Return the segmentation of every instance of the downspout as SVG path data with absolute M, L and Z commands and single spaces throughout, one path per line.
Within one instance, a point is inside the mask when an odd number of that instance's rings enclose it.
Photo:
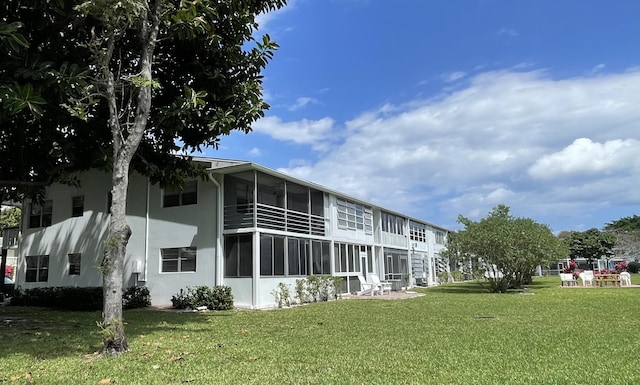
M 224 206 L 222 192 L 222 188 L 219 182 L 208 172 L 209 179 L 213 182 L 216 187 L 217 206 L 216 217 L 217 221 L 216 226 L 216 241 L 215 262 L 214 285 L 217 286 L 222 285 L 223 277 L 222 271 L 223 267 L 222 261 L 223 261 L 222 247 L 224 219 Z
M 145 231 L 144 244 L 144 270 L 142 279 L 139 280 L 147 282 L 148 267 L 149 245 L 149 221 L 150 199 L 150 182 L 149 177 L 147 181 L 146 194 Z M 137 277 L 138 279 L 141 277 Z

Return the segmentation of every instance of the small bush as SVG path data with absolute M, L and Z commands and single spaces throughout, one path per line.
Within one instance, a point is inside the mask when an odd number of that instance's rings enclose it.
M 180 289 L 179 293 L 172 296 L 171 301 L 174 308 L 179 309 L 183 309 L 190 308 L 194 309 L 205 305 L 210 310 L 228 310 L 233 308 L 233 297 L 230 286 L 216 286 L 212 288 L 205 286 L 198 286 L 194 288 L 187 287 L 186 290 Z
M 296 280 L 295 293 L 295 297 L 300 304 L 308 302 L 327 301 L 331 298 L 337 299 L 341 296 L 343 277 L 339 277 L 315 275 L 311 275 L 306 278 Z
M 134 287 L 130 287 L 124 290 L 123 297 L 123 305 L 124 309 L 130 309 L 147 307 L 151 306 L 151 300 L 150 293 L 147 287 L 135 286 Z
M 277 308 L 282 308 L 284 306 L 291 306 L 291 300 L 290 285 L 280 282 L 276 289 L 272 290 L 272 294 L 274 297 Z
M 172 296 L 171 300 L 173 308 L 178 309 L 185 309 L 189 308 L 191 304 L 190 289 L 188 286 L 186 290 L 181 289 L 178 293 Z
M 629 263 L 627 268 L 629 272 L 635 274 L 639 272 L 640 270 L 640 262 L 638 262 L 634 261 Z

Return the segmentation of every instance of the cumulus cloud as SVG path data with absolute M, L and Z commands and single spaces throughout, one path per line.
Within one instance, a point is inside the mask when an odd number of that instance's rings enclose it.
M 333 119 L 326 117 L 319 120 L 311 120 L 305 119 L 293 122 L 283 122 L 279 117 L 265 117 L 254 123 L 253 128 L 254 132 L 267 135 L 278 140 L 300 144 L 310 145 L 314 150 L 323 151 L 329 146 L 332 136 L 334 121 Z
M 640 150 L 640 141 L 633 139 L 619 139 L 607 141 L 603 143 L 594 142 L 587 138 L 578 138 L 568 146 L 557 152 L 545 155 L 534 163 L 528 170 L 529 175 L 536 179 L 553 179 L 569 175 L 590 176 L 606 175 L 640 168 L 639 156 Z
M 335 132 L 334 121 L 328 117 L 317 121 L 282 122 L 278 118 L 262 119 L 257 130 L 279 139 L 308 145 L 325 151 L 318 162 L 286 168 L 286 172 L 336 189 L 399 211 L 419 209 L 421 217 L 429 218 L 429 209 L 447 212 L 454 218 L 459 214 L 478 212 L 484 215 L 496 204 L 503 203 L 522 208 L 526 212 L 534 209 L 554 215 L 571 215 L 582 205 L 586 208 L 590 199 L 640 203 L 638 188 L 625 188 L 640 180 L 640 167 L 637 160 L 640 136 L 638 125 L 640 114 L 636 101 L 640 88 L 640 71 L 565 79 L 553 79 L 545 70 L 532 71 L 499 71 L 482 73 L 470 78 L 468 86 L 428 100 L 414 101 L 405 105 L 388 105 L 362 113 L 341 125 L 345 127 L 340 140 L 327 147 L 327 140 Z

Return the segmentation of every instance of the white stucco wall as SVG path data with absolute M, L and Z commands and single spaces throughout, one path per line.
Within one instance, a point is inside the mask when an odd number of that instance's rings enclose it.
M 198 203 L 193 205 L 162 208 L 162 190 L 157 186 L 150 186 L 149 193 L 148 252 L 146 256 L 146 285 L 151 293 L 153 306 L 171 306 L 171 297 L 187 286 L 193 287 L 202 285 L 211 287 L 215 285 L 215 268 L 217 225 L 217 209 L 216 205 L 217 189 L 212 182 L 198 180 Z M 180 248 L 183 247 L 196 247 L 196 272 L 161 273 L 161 248 Z M 139 255 L 144 257 L 144 252 Z
M 214 286 L 215 275 L 217 190 L 214 184 L 208 181 L 198 181 L 198 204 L 166 208 L 162 208 L 162 190 L 157 186 L 148 186 L 146 178 L 133 174 L 130 179 L 127 209 L 127 221 L 133 231 L 128 244 L 123 278 L 125 286 L 135 285 L 139 277 L 150 290 L 153 305 L 164 306 L 171 304 L 171 296 L 187 286 L 207 285 Z M 79 175 L 81 184 L 79 188 L 56 184 L 48 189 L 47 198 L 53 201 L 52 225 L 44 228 L 28 229 L 27 219 L 23 222 L 22 239 L 18 251 L 19 255 L 16 284 L 23 289 L 51 286 L 99 286 L 103 283 L 99 268 L 104 249 L 103 245 L 108 229 L 107 196 L 111 186 L 110 175 L 97 171 L 90 171 Z M 186 247 L 197 247 L 196 272 L 172 273 L 160 273 L 161 261 L 160 252 L 161 248 Z M 26 255 L 49 255 L 49 276 L 47 282 L 25 282 Z M 82 253 L 80 275 L 68 275 L 67 256 L 71 253 Z M 80 217 L 71 217 L 71 196 L 84 195 L 84 214 Z M 143 274 L 134 274 L 136 260 L 141 261 Z

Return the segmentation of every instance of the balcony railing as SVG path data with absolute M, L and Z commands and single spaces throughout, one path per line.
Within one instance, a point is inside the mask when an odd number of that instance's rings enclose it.
M 247 204 L 245 205 L 229 205 L 224 207 L 224 229 L 233 229 L 254 227 L 298 233 L 322 236 L 325 236 L 325 218 L 323 217 L 272 206 L 261 204 L 256 205 L 255 216 L 253 209 L 253 204 Z

